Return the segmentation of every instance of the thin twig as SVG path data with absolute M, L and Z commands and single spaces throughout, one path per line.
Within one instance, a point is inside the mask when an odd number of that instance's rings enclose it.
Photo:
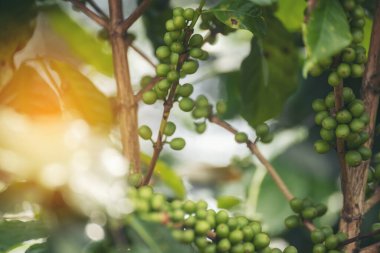
M 149 6 L 151 2 L 151 0 L 143 0 L 141 4 L 134 10 L 128 18 L 121 23 L 120 28 L 120 32 L 127 31 L 135 22 L 143 13 Z
M 87 0 L 87 1 L 92 8 L 97 12 L 97 14 L 107 20 L 108 20 L 108 17 L 106 13 L 96 4 L 94 0 Z
M 142 99 L 142 95 L 146 92 L 154 88 L 154 87 L 159 81 L 163 79 L 162 77 L 154 77 L 149 83 L 149 84 L 140 90 L 138 92 L 135 96 L 135 101 L 136 103 Z
M 141 50 L 133 44 L 130 44 L 130 47 L 144 59 L 154 68 L 156 67 L 156 64 Z
M 88 8 L 87 8 L 85 4 L 84 4 L 78 0 L 69 0 L 74 6 L 81 10 L 82 14 L 83 13 L 95 22 L 101 26 L 108 29 L 109 24 L 106 19 L 97 15 L 97 14 Z
M 380 202 L 380 187 L 377 187 L 373 194 L 370 198 L 366 200 L 364 208 L 364 212 L 366 213 L 367 212 L 374 206 L 378 203 Z
M 380 229 L 373 231 L 368 233 L 356 236 L 352 238 L 350 238 L 344 241 L 340 244 L 342 246 L 350 244 L 354 242 L 357 242 L 365 239 L 374 237 L 375 236 L 380 234 Z

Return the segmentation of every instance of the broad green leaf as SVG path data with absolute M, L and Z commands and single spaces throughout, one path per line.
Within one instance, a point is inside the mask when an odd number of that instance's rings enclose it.
M 366 48 L 366 52 L 368 53 L 370 42 L 372 29 L 373 21 L 370 19 L 366 18 L 365 20 L 366 22 L 365 24 L 363 34 L 364 32 L 364 38 L 361 44 L 362 46 Z
M 0 22 L 1 26 L 0 39 L 0 86 L 6 83 L 12 75 L 14 68 L 14 63 L 13 58 L 14 54 L 25 46 L 32 35 L 35 27 L 35 18 L 37 14 L 37 9 L 34 0 L 25 1 L 23 0 L 0 0 Z
M 260 7 L 251 2 L 244 0 L 222 0 L 221 3 L 209 10 L 211 12 L 222 22 L 232 28 L 237 29 L 243 29 L 248 30 L 257 35 L 264 35 L 266 28 L 263 15 Z
M 157 0 L 152 2 L 151 6 L 144 12 L 143 19 L 144 24 L 146 32 L 146 34 L 152 43 L 154 48 L 156 48 L 164 44 L 163 36 L 166 31 L 165 26 L 165 22 L 172 17 L 172 10 L 169 5 L 170 1 L 168 0 Z
M 68 45 L 75 55 L 86 63 L 92 65 L 95 69 L 104 74 L 109 76 L 113 76 L 113 68 L 111 48 L 108 42 L 98 39 L 95 34 L 93 34 L 88 31 L 81 25 L 76 22 L 72 19 L 59 7 L 55 4 L 44 11 L 49 19 L 49 23 L 57 34 L 61 36 Z
M 72 66 L 66 63 L 52 60 L 50 64 L 53 70 L 57 72 L 61 80 L 61 86 L 62 98 L 64 101 L 66 107 L 79 112 L 80 116 L 86 120 L 90 124 L 96 126 L 103 127 L 107 129 L 113 124 L 113 114 L 110 101 L 103 93 L 99 91 L 89 79 Z
M 276 12 L 275 11 L 275 16 L 280 19 L 284 26 L 290 31 L 296 31 L 301 30 L 304 18 L 304 11 L 307 5 L 306 1 L 302 0 L 282 0 L 278 1 L 278 8 Z
M 251 52 L 244 60 L 241 66 L 241 77 L 239 85 L 240 94 L 242 99 L 241 104 L 242 115 L 252 127 L 278 115 L 282 110 L 285 103 L 289 97 L 296 89 L 298 82 L 298 63 L 297 50 L 292 39 L 291 35 L 282 25 L 280 21 L 273 17 L 268 19 L 268 32 L 266 36 L 261 39 L 256 37 L 253 38 L 251 44 Z
M 169 229 L 161 224 L 148 222 L 142 220 L 133 215 L 129 215 L 126 220 L 128 227 L 127 234 L 132 240 L 133 244 L 131 247 L 131 253 L 148 253 L 152 252 L 157 253 L 189 253 L 194 252 L 190 245 L 181 244 L 173 238 Z
M 258 5 L 265 6 L 271 5 L 278 2 L 278 0 L 249 0 L 252 2 Z
M 186 190 L 183 183 L 182 178 L 177 175 L 174 170 L 169 167 L 166 163 L 160 160 L 156 163 L 156 167 L 154 171 L 154 175 L 160 179 L 163 183 L 171 189 L 176 196 L 178 198 L 182 199 L 184 198 L 186 194 Z M 145 154 L 141 154 L 141 157 L 142 161 L 145 165 L 149 165 L 151 159 L 152 158 Z
M 230 209 L 238 205 L 242 202 L 241 199 L 237 198 L 233 196 L 221 196 L 217 198 L 217 204 L 218 208 Z
M 4 252 L 16 246 L 25 241 L 35 239 L 43 238 L 47 236 L 47 231 L 45 226 L 39 221 L 31 221 L 27 222 L 17 221 L 6 221 L 2 220 L 0 223 L 0 252 Z
M 344 48 L 350 44 L 352 39 L 348 22 L 346 15 L 339 1 L 337 0 L 320 0 L 312 13 L 308 22 L 304 29 L 304 34 L 303 34 L 307 52 L 307 60 L 304 67 L 304 77 L 310 68 L 320 60 L 333 56 L 338 53 Z
M 240 94 L 236 84 L 240 83 L 240 72 L 238 71 L 234 71 L 236 72 L 231 72 L 227 73 L 219 74 L 221 89 L 223 93 L 223 96 L 226 101 L 227 107 L 227 111 L 221 116 L 225 119 L 229 119 L 233 118 L 238 115 L 241 109 L 241 94 Z

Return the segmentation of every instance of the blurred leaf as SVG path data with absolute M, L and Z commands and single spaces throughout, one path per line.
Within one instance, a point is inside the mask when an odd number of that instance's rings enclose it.
M 173 191 L 177 198 L 183 199 L 186 195 L 186 190 L 183 183 L 182 178 L 176 174 L 174 170 L 168 166 L 165 162 L 159 160 L 156 165 L 156 167 L 154 171 L 154 175 L 157 177 L 167 186 Z M 152 158 L 145 154 L 141 154 L 141 157 L 142 161 L 145 165 L 149 165 Z
M 271 5 L 271 4 L 279 2 L 277 1 L 279 0 L 249 0 L 255 4 L 263 6 Z M 281 2 L 282 0 L 280 1 Z
M 241 98 L 241 94 L 238 92 L 237 85 L 240 81 L 240 74 L 241 73 L 238 71 L 226 73 L 219 74 L 219 76 L 220 84 L 222 89 L 223 95 L 226 101 L 227 107 L 227 112 L 222 115 L 224 119 L 230 119 L 236 116 L 237 116 L 238 113 L 239 115 L 241 103 L 240 105 Z
M 93 34 L 84 29 L 82 25 L 79 24 L 69 17 L 61 8 L 56 5 L 46 8 L 46 14 L 49 19 L 49 23 L 57 34 L 61 36 L 65 41 L 74 53 L 77 56 L 87 63 L 91 65 L 97 70 L 102 73 L 109 76 L 113 76 L 113 66 L 111 48 L 108 42 L 100 40 Z
M 25 252 L 26 253 L 49 253 L 49 251 L 47 245 L 45 243 L 41 243 L 39 244 L 35 244 L 28 248 Z
M 241 203 L 241 199 L 237 198 L 233 196 L 221 196 L 217 198 L 217 207 L 219 208 L 230 209 L 240 204 Z
M 298 63 L 297 50 L 290 34 L 275 17 L 267 19 L 268 23 L 268 34 L 262 38 L 253 37 L 251 44 L 251 52 L 244 60 L 241 66 L 241 78 L 239 87 L 242 100 L 241 103 L 242 115 L 252 127 L 278 115 L 282 110 L 285 103 L 290 95 L 292 95 L 296 88 L 298 83 L 297 70 L 298 72 Z
M 372 30 L 373 21 L 371 19 L 367 18 L 364 20 L 366 21 L 363 32 L 364 36 L 364 38 L 361 44 L 366 50 L 367 54 L 368 54 L 370 42 Z
M 280 19 L 284 26 L 290 31 L 296 31 L 301 29 L 303 23 L 304 17 L 304 11 L 307 5 L 306 1 L 300 0 L 280 0 L 282 1 L 278 1 L 278 9 L 275 13 L 275 16 Z M 291 15 L 288 14 L 291 13 Z
M 157 253 L 189 253 L 194 252 L 190 245 L 181 244 L 176 240 L 172 237 L 171 232 L 168 228 L 158 223 L 152 223 L 144 221 L 140 219 L 133 215 L 129 215 L 127 219 L 128 226 L 132 229 L 128 229 L 127 232 L 134 244 L 133 245 L 130 252 L 133 253 L 148 253 L 152 252 Z
M 339 1 L 337 0 L 320 0 L 311 15 L 310 18 L 304 30 L 304 37 L 307 53 L 307 60 L 304 67 L 304 76 L 306 76 L 308 70 L 315 64 L 321 60 L 332 56 L 336 54 L 351 43 L 352 38 L 347 18 L 345 13 Z
M 144 12 L 143 19 L 144 24 L 146 31 L 148 37 L 152 43 L 154 48 L 156 48 L 164 44 L 163 36 L 166 31 L 165 25 L 166 21 L 172 17 L 172 10 L 170 7 L 170 0 L 155 0 L 157 1 L 152 1 L 151 6 Z
M 0 0 L 0 22 L 1 26 L 0 39 L 0 86 L 6 82 L 12 74 L 12 69 L 14 68 L 13 57 L 15 53 L 24 47 L 34 32 L 35 26 L 35 18 L 37 14 L 37 9 L 34 1 L 32 0 L 27 1 L 21 0 Z
M 262 35 L 266 32 L 266 27 L 262 13 L 260 7 L 252 3 L 245 0 L 222 0 L 221 3 L 209 10 L 211 12 L 222 22 L 232 28 L 237 29 L 243 29 L 248 30 L 257 35 Z
M 90 80 L 76 69 L 70 65 L 63 62 L 52 60 L 50 63 L 51 67 L 58 73 L 61 80 L 62 97 L 66 106 L 79 112 L 82 117 L 90 124 L 96 126 L 103 127 L 107 129 L 111 127 L 113 123 L 113 114 L 110 101 L 102 92 L 100 92 Z
M 17 221 L 6 221 L 2 220 L 4 221 L 0 221 L 0 250 L 5 251 L 9 250 L 23 242 L 29 240 L 42 238 L 47 236 L 47 232 L 45 226 L 39 221 L 31 221 L 27 222 Z

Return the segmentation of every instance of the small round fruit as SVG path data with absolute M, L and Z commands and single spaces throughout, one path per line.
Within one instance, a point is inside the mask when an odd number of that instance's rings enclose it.
M 320 243 L 321 244 L 317 244 L 313 246 L 313 249 L 312 253 L 326 253 L 327 251 L 327 250 L 324 244 Z
M 320 76 L 323 72 L 323 70 L 321 66 L 317 64 L 316 64 L 312 66 L 309 71 L 310 75 L 314 77 Z
M 197 59 L 201 58 L 203 55 L 203 50 L 199 48 L 192 48 L 189 53 L 190 56 Z
M 339 240 L 337 236 L 335 235 L 331 235 L 326 238 L 325 243 L 326 248 L 332 250 L 330 249 L 335 249 L 337 248 L 339 244 Z
M 138 189 L 138 194 L 140 198 L 145 199 L 150 199 L 153 195 L 153 190 L 151 186 L 143 186 Z
M 173 39 L 171 37 L 170 33 L 168 32 L 166 33 L 165 33 L 163 38 L 164 42 L 167 46 L 169 46 L 173 43 Z
M 144 93 L 143 94 L 142 99 L 144 103 L 149 105 L 154 104 L 157 100 L 157 95 L 155 91 L 151 90 L 149 91 L 148 91 Z
M 127 178 L 128 183 L 130 186 L 134 186 L 135 187 L 140 185 L 143 181 L 144 177 L 142 173 L 135 173 L 128 175 L 128 180 Z
M 174 150 L 181 150 L 185 147 L 186 143 L 184 139 L 182 138 L 176 138 L 172 139 L 170 143 L 170 147 Z
M 156 72 L 157 76 L 162 77 L 167 77 L 165 76 L 169 73 L 170 69 L 170 66 L 167 64 L 160 63 L 162 64 L 158 64 L 156 68 Z
M 322 139 L 323 140 L 329 142 L 333 141 L 335 138 L 336 137 L 335 132 L 334 130 L 328 130 L 324 128 L 321 128 L 320 132 L 320 136 Z
M 363 160 L 365 161 L 371 158 L 372 154 L 372 152 L 370 148 L 363 146 L 359 147 L 357 150 L 360 154 Z
M 325 237 L 327 237 L 333 234 L 333 230 L 331 226 L 323 226 L 319 229 L 325 234 Z
M 329 93 L 325 98 L 325 105 L 329 108 L 333 108 L 335 105 L 335 96 L 333 92 Z
M 350 124 L 350 129 L 354 132 L 358 133 L 362 131 L 365 127 L 365 123 L 359 119 L 353 119 Z
M 195 238 L 195 234 L 193 230 L 189 229 L 182 231 L 181 242 L 186 243 L 188 244 L 193 242 Z
M 344 124 L 339 124 L 335 130 L 336 137 L 339 138 L 343 138 L 343 139 L 347 138 L 350 133 L 350 127 L 348 125 Z
M 363 102 L 360 100 L 354 100 L 354 101 L 350 103 L 349 108 L 350 111 L 354 117 L 359 117 L 364 113 L 365 109 Z
M 171 51 L 175 53 L 178 53 L 179 54 L 183 52 L 184 48 L 182 44 L 183 43 L 177 42 L 173 42 L 170 47 Z
M 320 217 L 324 215 L 327 211 L 327 206 L 325 204 L 319 203 L 314 206 L 317 210 L 317 216 Z
M 336 235 L 340 243 L 343 242 L 348 239 L 348 237 L 346 233 L 342 232 L 338 232 Z
M 323 99 L 315 99 L 312 103 L 312 107 L 315 112 L 317 112 L 326 111 L 327 109 L 327 108 Z
M 238 143 L 246 143 L 248 141 L 248 137 L 246 133 L 242 132 L 239 132 L 235 134 L 235 141 Z
M 294 198 L 289 201 L 289 204 L 292 210 L 296 213 L 301 213 L 303 208 L 303 200 L 299 198 L 295 198 L 297 197 Z
M 327 142 L 323 140 L 317 140 L 314 144 L 314 148 L 316 152 L 321 154 L 326 153 L 330 150 L 330 144 Z
M 337 124 L 336 120 L 333 117 L 329 116 L 322 120 L 322 127 L 328 130 L 332 130 L 336 128 Z
M 177 7 L 173 9 L 173 14 L 174 18 L 176 16 L 182 16 L 184 12 L 184 9 L 181 7 Z
M 195 103 L 191 98 L 186 97 L 182 98 L 179 102 L 179 107 L 182 111 L 187 112 L 191 112 L 189 111 L 193 110 L 193 109 L 195 105 Z
M 296 228 L 300 226 L 301 225 L 301 221 L 298 215 L 290 215 L 292 216 L 288 216 L 285 220 L 284 223 L 287 228 L 290 229 Z
M 197 70 L 199 66 L 198 62 L 194 60 L 188 60 L 190 61 L 185 61 L 182 67 L 183 72 L 187 74 L 194 74 Z
M 210 230 L 210 226 L 208 222 L 204 220 L 201 220 L 196 222 L 195 227 L 194 229 L 196 234 L 199 235 L 203 235 L 201 236 L 208 234 L 206 233 Z
M 227 225 L 224 223 L 223 223 L 217 226 L 215 231 L 216 233 L 217 238 L 227 238 L 229 235 L 229 231 L 230 233 L 228 225 Z
M 364 70 L 364 66 L 360 64 L 352 64 L 351 67 L 351 71 L 352 77 L 357 77 L 355 78 L 361 77 L 363 76 Z
M 218 252 L 228 252 L 230 250 L 231 246 L 231 245 L 230 241 L 226 238 L 225 238 L 221 240 L 217 243 L 217 248 Z
M 261 142 L 267 144 L 267 143 L 271 143 L 272 142 L 274 138 L 274 134 L 272 133 L 268 133 L 268 134 L 261 137 L 260 140 Z
M 203 39 L 202 35 L 198 34 L 194 34 L 190 39 L 189 42 L 189 46 L 192 47 L 196 47 L 200 48 L 201 47 L 203 43 Z
M 322 59 L 319 61 L 319 63 L 320 65 L 325 68 L 329 68 L 332 63 L 332 59 L 331 57 L 327 57 Z
M 179 75 L 177 71 L 176 70 L 172 70 L 168 72 L 167 76 L 167 80 L 170 82 L 177 82 L 179 79 Z
M 177 30 L 176 29 L 176 28 L 172 19 L 170 19 L 166 21 L 165 26 L 166 30 L 170 32 L 173 31 Z
M 255 247 L 252 243 L 248 242 L 245 242 L 243 245 L 244 251 L 242 252 L 247 253 L 254 253 L 255 251 Z
M 173 18 L 173 22 L 176 29 L 183 29 L 186 25 L 186 21 L 184 17 L 182 16 L 176 16 Z
M 169 33 L 170 35 L 171 40 L 172 38 L 172 43 L 170 45 L 174 43 L 176 41 L 181 39 L 181 36 L 184 34 L 180 31 L 173 31 Z
M 200 122 L 202 123 L 195 123 L 195 128 L 196 132 L 200 134 L 204 133 L 207 127 L 207 124 L 204 122 Z
M 284 249 L 283 253 L 298 253 L 298 250 L 293 246 L 288 246 Z
M 161 46 L 156 49 L 156 55 L 160 60 L 161 58 L 161 60 L 166 58 L 170 56 L 171 52 L 168 46 Z
M 177 66 L 179 59 L 179 54 L 175 53 L 171 53 L 170 58 L 170 63 L 175 66 Z
M 346 78 L 350 76 L 351 74 L 351 69 L 349 64 L 345 63 L 341 63 L 337 68 L 337 74 L 342 78 Z
M 164 130 L 164 134 L 167 136 L 172 136 L 174 133 L 176 129 L 176 125 L 172 122 L 171 121 L 167 122 Z
M 148 125 L 142 125 L 138 130 L 139 136 L 145 140 L 147 140 L 151 139 L 152 135 L 152 132 Z
M 209 243 L 207 239 L 205 238 L 207 237 L 197 237 L 194 242 L 196 246 L 200 249 L 205 249 Z
M 356 57 L 356 53 L 354 49 L 349 47 L 347 48 L 345 48 L 342 56 L 342 60 L 347 63 L 353 62 L 354 61 Z
M 302 217 L 309 220 L 313 219 L 318 216 L 317 215 L 318 213 L 316 208 L 314 207 L 308 207 L 304 209 L 303 208 L 301 215 L 302 213 Z
M 351 31 L 352 37 L 352 41 L 357 44 L 362 42 L 364 38 L 364 35 L 362 29 L 354 29 Z
M 318 229 L 316 229 L 311 232 L 311 239 L 314 244 L 323 243 L 325 239 L 326 238 L 324 233 L 322 233 L 324 232 Z
M 192 112 L 192 117 L 196 119 L 205 118 L 207 118 L 209 114 L 209 108 L 205 107 L 203 107 L 197 108 L 199 107 L 195 108 Z
M 226 103 L 222 100 L 219 100 L 216 104 L 216 110 L 218 115 L 222 115 L 227 111 L 227 107 Z
M 317 125 L 321 125 L 323 120 L 329 116 L 329 113 L 326 111 L 323 111 L 319 112 L 315 115 L 314 120 Z
M 150 77 L 152 76 L 146 75 L 142 77 L 140 81 L 140 84 L 141 88 L 145 88 L 152 80 L 154 78 Z
M 209 103 L 207 97 L 203 95 L 199 95 L 196 99 L 196 105 L 199 107 L 208 107 L 209 105 Z
M 177 94 L 182 97 L 188 97 L 192 94 L 194 89 L 192 84 L 188 83 L 186 83 L 180 86 L 178 86 L 177 90 Z
M 356 18 L 361 18 L 365 17 L 365 12 L 363 8 L 363 6 L 362 8 L 359 4 L 353 11 L 353 16 Z
M 343 97 L 344 103 L 346 103 L 347 104 L 352 102 L 355 98 L 355 96 L 352 89 L 348 87 L 344 87 L 343 90 Z
M 235 230 L 230 233 L 228 239 L 229 237 L 229 240 L 233 245 L 239 243 L 243 241 L 244 235 L 242 231 L 240 230 Z
M 256 134 L 258 137 L 262 137 L 268 134 L 269 134 L 270 128 L 269 130 L 269 126 L 265 123 L 262 123 L 258 125 L 255 128 Z
M 195 13 L 194 9 L 189 8 L 185 9 L 185 10 L 183 14 L 184 18 L 189 21 L 193 21 L 192 20 L 194 17 Z
M 352 118 L 352 116 L 350 112 L 348 110 L 344 109 L 340 111 L 336 114 L 336 119 L 339 124 L 346 124 L 350 122 L 351 122 Z
M 340 84 L 341 80 L 340 74 L 339 76 L 337 72 L 331 72 L 328 77 L 328 84 L 332 86 L 332 87 L 336 87 Z
M 171 83 L 168 79 L 163 79 L 157 83 L 157 87 L 162 91 L 168 91 L 169 87 L 170 89 Z
M 360 153 L 356 151 L 351 150 L 347 152 L 345 156 L 345 161 L 346 161 L 348 165 L 353 167 L 357 166 L 362 162 L 362 158 Z
M 261 250 L 259 249 L 264 249 L 266 247 L 270 244 L 270 240 L 269 236 L 265 233 L 259 232 L 261 233 L 259 233 L 255 235 L 253 243 L 256 249 Z
M 221 210 L 217 212 L 215 217 L 217 225 L 218 224 L 227 223 L 229 219 L 229 215 L 228 215 L 227 211 L 223 210 Z

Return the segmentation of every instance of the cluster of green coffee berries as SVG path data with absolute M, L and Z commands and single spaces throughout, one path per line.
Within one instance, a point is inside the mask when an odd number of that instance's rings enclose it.
M 380 183 L 380 153 L 376 153 L 378 154 L 373 155 L 372 162 L 372 166 L 369 167 L 367 176 L 366 195 L 367 197 L 371 196 L 379 185 Z
M 255 252 L 266 253 L 297 253 L 297 249 L 293 246 L 289 246 L 283 251 L 269 247 L 270 241 L 270 236 L 262 231 L 262 227 L 260 222 L 251 220 L 243 216 L 231 217 L 226 210 L 215 211 L 212 209 L 208 209 L 208 203 L 202 200 L 196 202 L 189 200 L 182 201 L 178 200 L 168 201 L 164 195 L 154 192 L 150 186 L 144 186 L 137 189 L 132 187 L 129 192 L 129 196 L 134 205 L 135 211 L 134 213 L 142 219 L 153 222 L 159 222 L 171 228 L 173 237 L 182 243 L 191 245 L 203 253 L 251 253 Z
M 328 77 L 328 83 L 334 87 L 338 86 L 344 78 L 352 77 L 356 78 L 362 76 L 364 72 L 364 65 L 366 61 L 366 49 L 359 45 L 364 39 L 363 30 L 365 23 L 365 11 L 361 4 L 364 1 L 358 0 L 341 0 L 341 3 L 345 11 L 351 29 L 352 41 L 351 45 L 343 49 L 343 51 L 334 58 L 327 58 L 322 60 L 315 65 L 310 71 L 311 76 L 318 76 L 326 69 L 332 69 L 332 70 Z
M 299 198 L 293 198 L 293 199 L 289 201 L 289 203 L 290 207 L 295 214 L 288 216 L 285 220 L 285 226 L 289 229 L 295 228 L 301 226 L 305 220 L 310 221 L 314 219 L 323 216 L 327 211 L 327 206 L 321 203 L 313 203 L 312 199 L 306 198 L 303 199 Z
M 315 150 L 319 153 L 327 153 L 335 143 L 336 137 L 344 140 L 346 151 L 345 160 L 349 166 L 358 166 L 363 161 L 370 159 L 372 153 L 370 149 L 362 145 L 368 140 L 369 136 L 365 129 L 369 122 L 369 115 L 365 111 L 365 107 L 362 100 L 356 99 L 352 89 L 345 87 L 343 90 L 343 96 L 344 106 L 340 111 L 336 112 L 335 109 L 335 97 L 333 92 L 331 92 L 323 99 L 317 99 L 313 101 L 312 106 L 313 110 L 317 113 L 315 116 L 315 123 L 321 127 L 320 134 L 321 140 L 317 140 L 314 145 Z
M 345 252 L 341 249 L 341 243 L 342 243 L 348 239 L 346 234 L 342 232 L 337 232 L 339 233 L 334 234 L 333 229 L 329 226 L 323 226 L 323 227 L 315 229 L 311 232 L 311 239 L 314 245 L 313 248 L 313 253 L 341 253 Z
M 256 133 L 257 139 L 261 141 L 263 143 L 270 143 L 273 139 L 274 136 L 272 132 L 270 132 L 270 130 L 269 126 L 265 123 L 260 123 L 262 124 L 257 125 L 254 129 Z M 248 140 L 248 136 L 246 133 L 242 132 L 237 132 L 235 135 L 235 141 L 238 143 L 246 143 Z

